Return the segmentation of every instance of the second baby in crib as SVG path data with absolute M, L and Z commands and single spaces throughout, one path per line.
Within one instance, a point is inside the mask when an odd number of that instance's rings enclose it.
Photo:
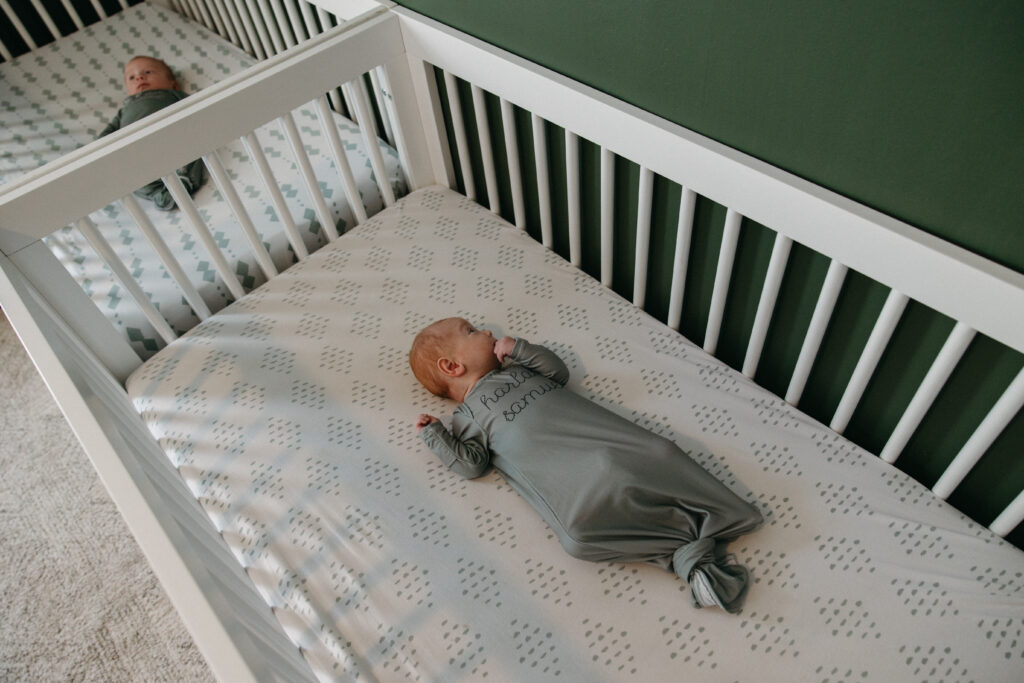
M 121 108 L 99 135 L 102 137 L 139 120 L 186 97 L 170 67 L 160 59 L 148 56 L 136 56 L 126 63 L 123 75 L 127 96 Z M 158 209 L 169 211 L 177 206 L 162 180 L 157 179 L 134 191 L 136 195 L 153 201 Z M 195 160 L 178 169 L 176 174 L 188 193 L 192 195 L 201 187 L 205 179 L 203 164 L 200 160 Z
M 418 380 L 433 394 L 458 401 L 449 432 L 435 415 L 421 414 L 416 423 L 422 439 L 449 469 L 466 478 L 479 477 L 493 465 L 540 514 L 572 556 L 589 561 L 648 562 L 673 571 L 689 583 L 692 603 L 699 607 L 716 605 L 732 613 L 741 610 L 750 580 L 747 568 L 732 562 L 725 554 L 726 543 L 761 526 L 761 514 L 693 461 L 673 443 L 565 388 L 570 373 L 562 360 L 547 348 L 510 337 L 498 339 L 461 318 L 446 318 L 425 328 L 414 338 L 409 362 Z

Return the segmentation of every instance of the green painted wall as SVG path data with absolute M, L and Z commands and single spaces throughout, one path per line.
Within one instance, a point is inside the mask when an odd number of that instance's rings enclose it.
M 722 2 L 679 0 L 596 0 L 560 2 L 551 0 L 399 0 L 401 4 L 938 235 L 1023 272 L 1024 265 L 1024 5 L 1021 1 L 859 0 L 852 2 L 801 0 Z
M 758 3 L 644 3 L 624 9 L 624 3 L 590 2 L 581 17 L 563 3 L 432 0 L 404 2 L 436 18 L 942 236 L 1024 272 L 1024 144 L 1024 77 L 1024 33 L 1017 4 L 989 4 L 981 11 L 964 4 L 902 4 L 894 8 L 874 3 L 776 3 L 769 12 Z M 1021 355 L 983 337 L 974 342 L 897 464 L 924 484 L 932 486 L 1024 362 Z M 845 435 L 878 454 L 952 327 L 952 320 L 911 302 Z M 887 294 L 887 289 L 851 271 L 799 407 L 828 424 Z M 756 381 L 783 396 L 829 262 L 797 244 L 791 256 Z M 988 524 L 1024 486 L 1024 416 L 1020 414 L 949 500 L 974 518 Z M 772 247 L 772 231 L 745 219 L 717 356 L 734 367 L 741 366 Z M 702 197 L 697 206 L 681 332 L 699 345 L 704 337 L 725 209 Z M 665 320 L 680 187 L 660 177 L 655 184 L 647 311 Z M 583 269 L 598 275 L 598 148 L 581 140 L 581 208 L 584 233 Z M 638 167 L 620 158 L 616 164 L 616 250 L 633 252 Z M 550 124 L 547 139 L 556 252 L 568 256 L 562 130 Z M 527 204 L 527 230 L 540 238 L 532 165 L 533 145 L 528 114 L 516 111 Z M 497 98 L 487 95 L 487 105 L 498 170 L 502 214 L 513 219 Z M 633 273 L 628 259 L 617 259 L 612 288 L 630 298 Z M 471 142 L 472 170 L 480 201 L 487 203 L 479 149 Z M 477 140 L 468 84 L 458 88 L 471 141 Z M 1024 524 L 1009 537 L 1024 548 Z

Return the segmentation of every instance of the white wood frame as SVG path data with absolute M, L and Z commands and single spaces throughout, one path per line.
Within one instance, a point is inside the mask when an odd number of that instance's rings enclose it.
M 139 362 L 41 243 L 41 237 L 132 191 L 139 177 L 157 177 L 378 66 L 398 150 L 411 188 L 455 182 L 432 65 L 471 84 L 476 99 L 493 92 L 510 115 L 514 104 L 532 113 L 536 143 L 547 120 L 566 129 L 569 151 L 581 136 L 602 148 L 602 187 L 613 185 L 614 154 L 641 165 L 640 232 L 649 221 L 650 173 L 664 176 L 683 186 L 670 306 L 670 326 L 678 328 L 696 195 L 727 206 L 729 217 L 719 263 L 713 317 L 720 321 L 742 216 L 777 230 L 776 246 L 743 371 L 753 376 L 789 246 L 796 241 L 833 260 L 786 400 L 797 403 L 846 271 L 851 268 L 893 290 L 833 425 L 843 429 L 906 302 L 912 298 L 956 320 L 957 326 L 897 429 L 884 459 L 893 461 L 976 332 L 1024 353 L 1024 276 L 608 96 L 400 8 L 378 11 L 307 41 L 138 124 L 89 145 L 10 184 L 0 194 L 0 302 L 215 674 L 222 680 L 312 680 L 313 675 L 142 424 L 119 384 Z M 1020 372 L 935 488 L 940 498 L 949 494 L 1024 403 L 1024 371 Z M 613 196 L 602 194 L 602 282 L 611 285 Z M 1005 535 L 1024 520 L 1024 492 L 990 526 Z M 540 178 L 544 243 L 552 243 L 547 181 Z M 704 344 L 714 350 L 720 329 L 717 321 L 708 330 Z M 547 172 L 546 151 L 540 143 L 536 161 L 539 177 Z M 638 239 L 637 261 L 646 259 L 647 245 Z M 643 304 L 643 282 L 635 283 L 636 303 Z M 235 26 L 235 35 L 255 36 L 252 28 Z M 493 198 L 493 170 L 487 174 L 488 194 Z

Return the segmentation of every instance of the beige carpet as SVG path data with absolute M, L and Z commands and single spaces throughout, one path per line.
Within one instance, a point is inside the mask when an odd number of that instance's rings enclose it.
M 0 566 L 0 681 L 210 681 L 213 677 L 106 492 L 4 316 L 0 313 Z

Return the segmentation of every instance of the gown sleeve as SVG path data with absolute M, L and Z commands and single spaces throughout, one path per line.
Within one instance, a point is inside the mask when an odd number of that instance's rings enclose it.
M 482 475 L 490 468 L 491 454 L 488 448 L 480 439 L 468 434 L 466 429 L 458 430 L 458 416 L 456 416 L 455 425 L 461 436 L 456 436 L 439 422 L 432 423 L 421 429 L 420 436 L 428 447 L 441 461 L 449 469 L 467 479 L 477 478 Z
M 121 111 L 119 110 L 115 116 L 98 135 L 98 137 L 103 137 L 112 133 L 120 128 Z
M 564 386 L 569 381 L 569 371 L 566 365 L 555 353 L 544 347 L 536 344 L 532 344 L 522 339 L 517 339 L 509 356 L 510 361 L 523 366 L 555 381 Z

